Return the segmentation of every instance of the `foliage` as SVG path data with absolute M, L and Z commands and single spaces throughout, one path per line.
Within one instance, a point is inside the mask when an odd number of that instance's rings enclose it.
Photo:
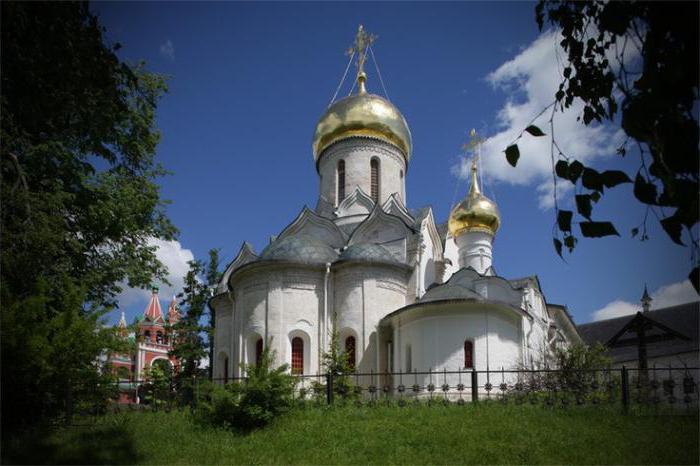
M 189 262 L 189 269 L 184 279 L 184 285 L 183 292 L 179 295 L 182 299 L 181 305 L 186 311 L 179 322 L 174 325 L 175 339 L 170 355 L 176 357 L 180 364 L 178 379 L 189 379 L 198 374 L 200 362 L 211 353 L 207 348 L 203 335 L 209 335 L 209 342 L 213 344 L 212 316 L 210 314 L 210 325 L 203 325 L 202 320 L 207 310 L 207 303 L 211 296 L 212 287 L 219 281 L 219 268 L 218 250 L 214 249 L 209 252 L 210 260 L 208 264 L 198 260 Z M 207 282 L 203 282 L 199 277 L 203 275 L 207 276 Z
M 0 250 L 0 284 L 2 343 L 2 408 L 4 433 L 18 425 L 57 416 L 64 410 L 68 387 L 93 386 L 104 377 L 96 360 L 108 351 L 121 351 L 122 342 L 103 326 L 102 316 L 113 308 L 121 283 L 144 287 L 166 271 L 148 242 L 153 238 L 171 239 L 176 231 L 165 215 L 155 179 L 165 173 L 152 159 L 160 136 L 154 125 L 156 104 L 166 87 L 163 79 L 141 67 L 121 63 L 115 53 L 120 45 L 108 46 L 103 43 L 103 29 L 84 3 L 2 2 L 2 69 L 0 175 L 2 200 Z
M 611 366 L 612 360 L 607 354 L 607 348 L 599 342 L 594 345 L 590 346 L 583 344 L 575 344 L 565 348 L 557 348 L 555 351 L 555 367 L 563 371 L 578 372 L 582 372 L 595 369 L 605 369 Z
M 270 351 L 270 344 L 266 344 L 263 350 L 259 363 L 246 366 L 247 379 L 243 381 L 238 381 L 227 384 L 223 387 L 215 385 L 198 403 L 198 416 L 212 424 L 244 430 L 252 429 L 264 426 L 281 414 L 289 410 L 292 405 L 296 379 L 287 372 L 289 368 L 287 364 L 273 369 L 274 351 Z
M 344 399 L 355 398 L 359 395 L 355 392 L 353 381 L 351 376 L 354 372 L 354 368 L 350 366 L 348 354 L 340 348 L 340 342 L 339 333 L 334 326 L 331 334 L 329 350 L 322 354 L 322 366 L 325 373 L 333 375 L 333 392 L 335 396 Z M 326 386 L 315 380 L 312 384 L 313 390 L 317 397 L 326 397 Z
M 187 411 L 136 412 L 109 415 L 84 428 L 71 427 L 40 435 L 30 435 L 2 444 L 3 464 L 325 464 L 492 464 L 697 464 L 699 431 L 697 413 L 687 416 L 621 415 L 601 407 L 589 408 L 547 409 L 540 406 L 488 404 L 441 407 L 349 407 L 326 409 L 295 409 L 266 428 L 243 434 L 196 424 Z
M 167 405 L 172 395 L 172 377 L 168 361 L 162 361 L 166 364 L 156 364 L 163 360 L 157 360 L 144 370 L 145 385 L 141 387 L 140 394 L 141 398 L 145 404 L 151 405 L 155 409 L 161 409 Z
M 576 210 L 581 219 L 574 222 L 574 211 L 558 209 L 554 245 L 560 257 L 564 246 L 571 252 L 578 241 L 571 224 L 578 223 L 583 237 L 600 237 L 619 234 L 612 222 L 593 220 L 594 206 L 610 188 L 633 181 L 626 173 L 616 170 L 600 172 L 575 159 L 575 154 L 564 154 L 558 145 L 554 133 L 554 116 L 578 102 L 583 103 L 583 111 L 579 118 L 585 126 L 607 121 L 619 123 L 628 140 L 616 151 L 622 158 L 633 148 L 640 158 L 639 168 L 634 176 L 634 197 L 647 208 L 641 225 L 631 230 L 632 237 L 639 235 L 642 241 L 648 239 L 646 228 L 647 217 L 651 211 L 673 242 L 685 246 L 684 235 L 689 239 L 695 266 L 689 277 L 694 286 L 698 287 L 698 237 L 694 228 L 698 222 L 699 131 L 697 110 L 700 48 L 697 20 L 700 10 L 697 2 L 659 2 L 540 0 L 536 7 L 537 22 L 542 30 L 546 19 L 561 31 L 561 45 L 566 53 L 567 62 L 553 103 L 541 113 L 551 108 L 550 127 L 553 177 L 577 187 Z M 520 156 L 516 140 L 505 151 L 508 162 L 515 167 Z M 545 136 L 539 128 L 531 124 L 518 138 L 526 132 L 535 137 Z

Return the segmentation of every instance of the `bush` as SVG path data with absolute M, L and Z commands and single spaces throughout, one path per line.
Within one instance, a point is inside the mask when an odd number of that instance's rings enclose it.
M 293 405 L 293 397 L 296 379 L 288 373 L 288 365 L 284 364 L 277 368 L 271 368 L 275 352 L 269 351 L 269 343 L 264 349 L 258 365 L 253 364 L 246 367 L 248 377 L 245 381 L 228 383 L 224 386 L 213 385 L 209 388 L 201 390 L 197 411 L 198 417 L 212 424 L 230 428 L 248 430 L 265 426 L 277 416 L 287 411 Z

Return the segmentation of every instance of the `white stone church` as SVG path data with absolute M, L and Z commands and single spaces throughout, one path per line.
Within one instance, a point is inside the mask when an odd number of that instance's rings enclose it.
M 259 254 L 246 242 L 228 266 L 210 304 L 216 315 L 214 378 L 244 376 L 244 364 L 254 364 L 266 344 L 272 345 L 278 364 L 287 363 L 295 374 L 323 373 L 321 356 L 328 348 L 332 328 L 338 329 L 341 346 L 358 372 L 384 372 L 542 367 L 554 347 L 581 340 L 565 307 L 547 303 L 536 276 L 514 279 L 499 277 L 493 264 L 493 245 L 501 220 L 496 204 L 481 193 L 476 162 L 472 164 L 470 192 L 452 209 L 448 222 L 438 225 L 430 207 L 413 210 L 407 206 L 405 182 L 412 154 L 411 132 L 402 114 L 389 100 L 367 92 L 364 64 L 371 38 L 360 27 L 353 51 L 358 57 L 357 94 L 338 100 L 327 109 L 316 126 L 312 149 L 321 185 L 315 210 L 305 207 Z M 478 153 L 478 137 L 472 151 Z

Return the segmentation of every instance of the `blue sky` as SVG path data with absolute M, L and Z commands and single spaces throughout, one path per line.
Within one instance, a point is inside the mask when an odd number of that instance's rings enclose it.
M 633 198 L 631 185 L 616 187 L 595 209 L 596 220 L 613 219 L 622 236 L 581 242 L 565 264 L 554 252 L 551 235 L 554 221 L 547 143 L 524 140 L 519 168 L 506 166 L 501 150 L 548 101 L 557 83 L 555 35 L 538 32 L 532 2 L 396 3 L 226 3 L 100 2 L 92 5 L 105 28 L 108 41 L 121 43 L 120 58 L 133 62 L 145 60 L 148 69 L 168 76 L 169 91 L 158 107 L 158 126 L 163 135 L 156 157 L 173 174 L 160 181 L 163 197 L 172 201 L 167 212 L 180 231 L 179 243 L 162 244 L 162 258 L 171 268 L 175 288 L 189 258 L 205 258 L 209 248 L 221 248 L 224 263 L 233 258 L 243 241 L 250 241 L 258 252 L 297 215 L 303 205 L 315 206 L 318 182 L 310 149 L 314 126 L 329 102 L 348 62 L 344 53 L 360 23 L 379 37 L 373 47 L 389 97 L 406 117 L 413 135 L 414 153 L 407 175 L 407 199 L 410 208 L 432 205 L 438 223 L 446 220 L 456 190 L 463 197 L 468 185 L 460 177 L 460 148 L 472 126 L 492 140 L 485 145 L 483 161 L 488 195 L 497 200 L 504 222 L 494 245 L 494 263 L 499 274 L 510 278 L 538 274 L 548 302 L 568 305 L 577 323 L 590 321 L 598 310 L 598 318 L 633 311 L 646 283 L 660 306 L 693 299 L 686 277 L 691 267 L 689 250 L 671 243 L 655 221 L 648 222 L 650 240 L 643 243 L 630 238 L 630 230 L 641 222 L 645 211 Z M 601 169 L 622 167 L 632 178 L 640 162 L 631 155 L 621 160 L 611 149 L 621 136 L 613 127 L 581 128 L 574 112 L 559 121 L 557 135 L 575 156 Z M 148 292 L 127 290 L 120 301 L 129 320 L 145 308 Z M 383 94 L 373 63 L 368 63 L 369 91 Z M 571 191 L 560 191 L 563 208 L 571 207 Z M 161 297 L 165 303 L 174 287 L 165 287 Z M 347 81 L 339 96 L 350 92 Z

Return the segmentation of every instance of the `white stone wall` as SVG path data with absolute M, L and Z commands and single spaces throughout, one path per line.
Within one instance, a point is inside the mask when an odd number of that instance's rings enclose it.
M 445 270 L 443 277 L 443 281 L 445 282 L 456 272 L 460 269 L 459 260 L 459 251 L 457 245 L 452 237 L 448 236 L 445 242 L 443 255 L 445 259 L 447 259 L 452 263 L 446 265 Z
M 346 264 L 333 271 L 333 309 L 335 313 L 336 323 L 342 337 L 351 334 L 356 336 L 357 349 L 356 354 L 357 370 L 361 372 L 376 371 L 379 355 L 378 350 L 377 326 L 383 317 L 406 304 L 407 284 L 406 272 L 398 268 L 378 265 Z
M 235 315 L 233 321 L 223 321 L 232 328 L 228 337 L 217 319 L 217 335 L 222 335 L 216 343 L 216 350 L 221 351 L 226 345 L 223 340 L 228 339 L 236 365 L 241 363 L 250 364 L 255 362 L 255 346 L 258 338 L 271 342 L 271 347 L 276 353 L 275 364 L 291 363 L 291 341 L 296 335 L 304 339 L 304 372 L 315 373 L 319 368 L 320 333 L 322 326 L 324 295 L 324 268 L 311 268 L 288 266 L 267 266 L 246 272 L 244 276 L 234 280 L 233 293 L 235 304 Z M 244 374 L 235 367 L 232 375 L 239 376 Z
M 455 240 L 458 248 L 460 268 L 471 267 L 482 275 L 486 273 L 492 264 L 492 243 L 494 238 L 491 234 L 479 231 L 469 231 L 461 234 Z
M 216 325 L 214 335 L 214 361 L 210 361 L 214 368 L 213 375 L 215 379 L 222 378 L 227 374 L 223 366 L 224 362 L 228 359 L 228 377 L 233 376 L 235 363 L 232 350 L 233 322 L 233 315 L 232 308 L 226 296 L 222 296 L 216 299 L 216 304 L 211 303 L 215 310 L 216 318 Z
M 406 163 L 404 158 L 400 151 L 392 145 L 375 139 L 359 137 L 353 137 L 332 145 L 321 154 L 318 165 L 320 180 L 320 196 L 333 206 L 337 206 L 339 202 L 337 198 L 337 165 L 340 160 L 345 160 L 345 195 L 347 196 L 354 191 L 356 187 L 360 187 L 365 193 L 370 194 L 370 160 L 375 157 L 380 161 L 379 203 L 384 203 L 392 193 L 397 193 L 405 206 L 405 185 Z
M 521 318 L 511 310 L 488 304 L 464 303 L 454 304 L 438 304 L 404 312 L 392 319 L 394 356 L 394 367 L 396 371 L 406 372 L 407 370 L 426 371 L 455 371 L 464 369 L 464 340 L 471 340 L 473 344 L 474 367 L 478 370 L 516 369 L 521 363 Z M 427 384 L 429 376 L 419 376 L 417 383 Z M 456 380 L 449 379 L 447 383 L 456 384 Z

